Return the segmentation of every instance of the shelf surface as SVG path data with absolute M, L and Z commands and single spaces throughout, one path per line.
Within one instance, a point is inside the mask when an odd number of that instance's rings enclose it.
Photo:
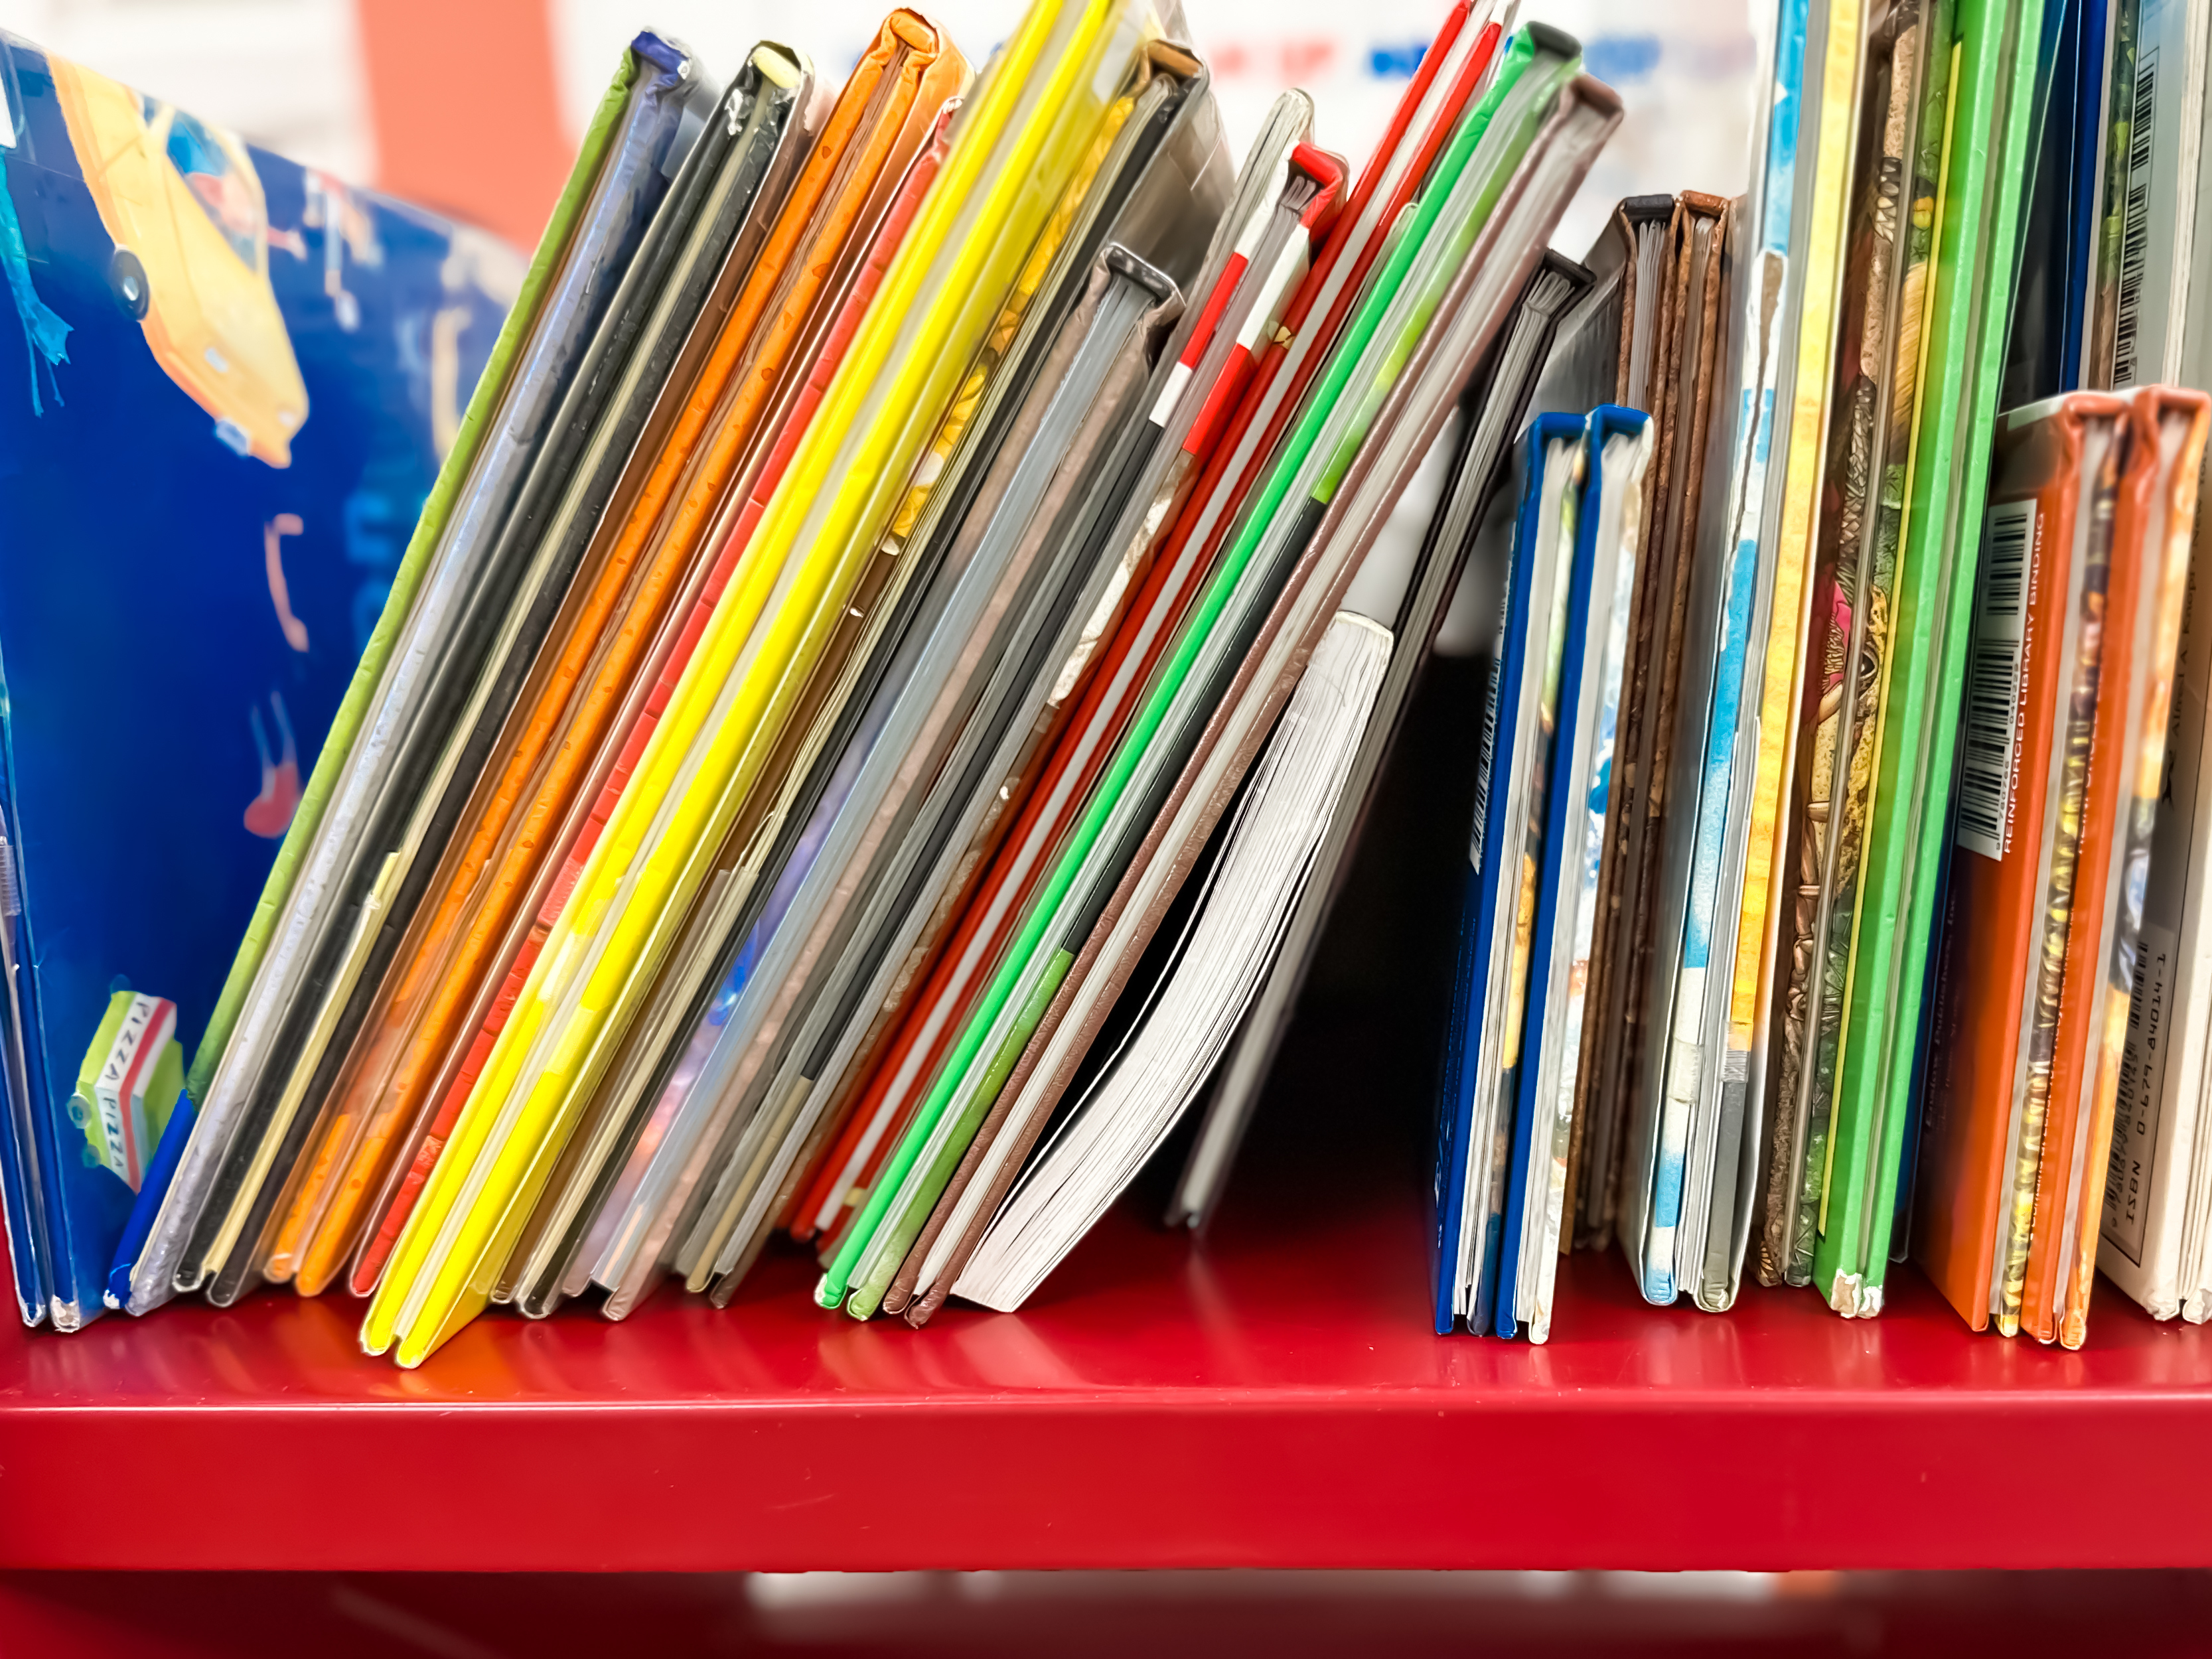
M 810 1259 L 771 1255 L 726 1313 L 666 1286 L 621 1325 L 574 1307 L 548 1322 L 484 1317 L 413 1374 L 357 1352 L 358 1303 L 266 1291 L 228 1311 L 179 1304 L 140 1322 L 112 1315 L 81 1334 L 0 1333 L 0 1566 L 429 1570 L 1239 1566 L 1741 1567 L 2212 1566 L 2212 1328 L 2156 1325 L 2106 1284 L 2080 1353 L 1972 1334 L 1913 1270 L 1896 1269 L 1882 1318 L 1844 1322 L 1804 1291 L 1747 1291 L 1729 1316 L 1644 1306 L 1617 1255 L 1564 1261 L 1549 1346 L 1430 1334 L 1424 1165 L 1438 1012 L 1449 988 L 1452 916 L 1435 902 L 1461 856 L 1465 768 L 1394 764 L 1363 855 L 1218 1221 L 1203 1242 L 1159 1231 L 1158 1201 L 1126 1201 L 1016 1316 L 950 1307 L 924 1332 L 816 1309 Z M 1417 756 L 1467 723 L 1434 688 L 1416 711 Z
M 1297 1565 L 1677 1567 L 2207 1565 L 2212 1551 L 2212 1329 L 2156 1325 L 2105 1286 L 2081 1353 L 1972 1335 L 1909 1269 L 1880 1321 L 1842 1322 L 1804 1292 L 1747 1291 L 1729 1317 L 1644 1306 L 1615 1255 L 1565 1262 L 1553 1340 L 1545 1347 L 1428 1333 L 1424 1215 L 1403 1146 L 1359 1139 L 1331 1161 L 1310 1121 L 1257 1146 L 1229 1210 L 1203 1243 L 1164 1234 L 1126 1203 L 1017 1316 L 951 1308 L 924 1332 L 815 1309 L 806 1259 L 773 1257 L 726 1313 L 666 1287 L 620 1326 L 579 1309 L 543 1323 L 487 1316 L 412 1375 L 357 1352 L 355 1303 L 264 1293 L 228 1312 L 189 1304 L 65 1337 L 12 1330 L 0 1339 L 0 1564 L 17 1566 L 509 1569 Z M 1307 1054 L 1303 1074 L 1327 1085 L 1328 1056 Z

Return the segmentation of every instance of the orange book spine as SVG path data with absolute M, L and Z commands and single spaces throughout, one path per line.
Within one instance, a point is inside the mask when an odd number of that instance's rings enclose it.
M 2112 889 L 2113 859 L 2146 865 L 2160 788 L 2188 564 L 2205 400 L 2201 394 L 2148 388 L 2130 398 L 2128 459 L 2116 505 L 2098 701 L 2057 1048 L 2022 1299 L 2021 1326 L 2040 1340 L 2078 1348 L 2083 1339 L 2128 1016 L 2141 913 L 2128 911 L 2127 890 L 2141 891 L 2141 877 Z M 2200 431 L 2160 495 L 2167 414 Z M 2187 492 L 2187 509 L 2175 514 L 2173 495 Z
M 2043 872 L 2039 868 L 2061 697 L 2071 665 L 2062 659 L 2084 434 L 2076 398 L 2031 422 L 2014 417 L 1998 433 L 1979 567 L 1967 695 L 1962 707 L 1960 799 L 1939 966 L 1915 1253 L 1937 1288 L 1976 1331 L 1990 1324 L 1992 1262 L 2012 1179 L 2005 1163 L 2022 1061 L 2023 1013 L 2041 952 Z

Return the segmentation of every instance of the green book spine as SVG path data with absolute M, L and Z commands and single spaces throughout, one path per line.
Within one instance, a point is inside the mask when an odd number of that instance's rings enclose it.
M 593 115 L 572 172 L 475 390 L 390 586 L 389 595 L 321 748 L 193 1058 L 185 1088 L 196 1104 L 204 1100 L 290 890 L 299 864 L 313 836 L 430 559 L 501 399 L 510 373 L 561 264 L 576 222 L 621 120 L 639 66 L 635 52 L 625 52 L 619 71 Z
M 1956 11 L 1956 103 L 1939 251 L 1938 289 L 1931 325 L 1905 551 L 1898 580 L 1896 640 L 1884 742 L 1879 757 L 1847 1009 L 1832 1170 L 1814 1263 L 1814 1283 L 1838 1311 L 1867 1316 L 1880 1312 L 1911 1097 L 1948 811 L 1956 726 L 1994 426 L 2008 337 L 2011 284 L 2027 164 L 2043 0 L 1962 0 Z

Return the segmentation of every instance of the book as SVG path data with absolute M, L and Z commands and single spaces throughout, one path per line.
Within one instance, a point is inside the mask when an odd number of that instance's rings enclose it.
M 1846 311 L 1838 349 L 1827 493 L 1820 524 L 1788 852 L 1793 873 L 1782 936 L 1789 957 L 1774 978 L 1778 1005 L 1770 1018 L 1780 1035 L 1775 1101 L 1778 1146 L 1787 1134 L 1799 1175 L 1795 1189 L 1770 1201 L 1795 1207 L 1785 1221 L 1782 1277 L 1791 1284 L 1811 1283 L 1814 1240 L 1832 1165 L 1828 1154 L 1842 1008 L 1855 928 L 1856 887 L 1885 674 L 1918 368 L 1920 283 L 1907 289 L 1911 246 L 1899 246 L 1906 164 L 1922 155 L 1915 131 L 1928 108 L 1923 84 L 1933 19 L 1909 0 L 1891 9 L 1873 40 L 1854 217 L 1844 288 Z
M 26 1321 L 73 1331 L 102 1313 L 133 1211 L 160 1204 L 173 1146 L 196 1117 L 166 1083 L 174 1047 L 219 1048 L 230 1011 L 228 945 L 265 926 L 268 890 L 283 896 L 289 846 L 310 829 L 360 704 L 356 666 L 386 592 L 418 580 L 404 528 L 431 492 L 441 452 L 468 459 L 489 415 L 470 394 L 499 356 L 510 301 L 528 315 L 545 281 L 517 294 L 518 260 L 483 234 L 310 173 L 174 106 L 11 39 L 0 43 L 0 247 L 24 349 L 0 424 L 21 489 L 10 495 L 14 556 L 0 560 L 0 648 L 8 672 L 0 797 L 0 973 L 7 981 L 0 1061 L 8 1100 L 0 1170 L 18 1310 Z M 173 1008 L 174 1041 L 151 1049 L 155 1072 L 112 1079 L 112 1110 L 70 1115 L 79 1060 L 109 1015 L 121 981 L 137 1008 Z M 407 332 L 437 344 L 434 361 L 402 352 Z M 37 547 L 76 549 L 69 558 L 20 556 Z M 83 649 L 87 619 L 95 619 L 101 648 Z
M 2212 1311 L 2212 1273 L 2203 1247 L 2212 1193 L 2202 1103 L 2211 985 L 2198 968 L 2197 946 L 2205 915 L 2205 827 L 2203 690 L 2212 637 L 2196 596 L 2202 563 L 2192 560 L 2179 653 L 2173 720 L 2166 741 L 2166 769 L 2144 897 L 2142 940 L 2130 1005 L 2116 1133 L 2107 1174 L 2099 1266 L 2107 1278 L 2160 1319 L 2185 1316 L 2201 1323 Z M 2185 386 L 2208 385 L 2206 313 L 2196 306 L 2186 320 L 2178 380 Z M 2197 239 L 2186 281 L 2192 296 L 2212 292 L 2212 243 Z M 2212 210 L 2212 174 L 2199 155 L 2197 214 Z
M 1522 1066 L 1498 1270 L 1494 1330 L 1510 1338 L 1525 1323 L 1531 1342 L 1547 1340 L 1566 1200 L 1569 1155 L 1578 1096 L 1576 1074 L 1584 1048 L 1589 974 L 1602 863 L 1607 849 L 1616 736 L 1644 541 L 1644 476 L 1655 456 L 1654 422 L 1639 412 L 1607 405 L 1592 411 L 1586 422 L 1571 576 L 1568 587 L 1546 806 L 1543 858 L 1533 921 L 1523 1041 L 1534 1060 Z
M 1967 656 L 1972 684 L 1965 705 L 1954 858 L 1946 902 L 1923 1176 L 1942 1200 L 1923 1206 L 1917 1253 L 1938 1287 L 1974 1328 L 2016 1326 L 2057 1044 L 2077 875 L 2088 826 L 2085 802 L 2100 686 L 2115 556 L 2113 525 L 2129 438 L 2124 404 L 2106 396 L 2079 392 L 2007 415 L 2001 426 Z M 1972 951 L 2000 971 L 1975 972 Z

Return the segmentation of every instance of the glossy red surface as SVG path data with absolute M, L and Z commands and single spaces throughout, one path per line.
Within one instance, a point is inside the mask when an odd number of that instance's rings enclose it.
M 544 1324 L 487 1316 L 411 1375 L 356 1352 L 357 1303 L 264 1293 L 226 1313 L 192 1303 L 73 1334 L 0 1333 L 0 1566 L 462 1571 L 1232 1565 L 1583 1567 L 2153 1566 L 2212 1565 L 2212 1329 L 2156 1325 L 2105 1285 L 2081 1353 L 1972 1335 L 1911 1269 L 1898 1269 L 1881 1320 L 1844 1322 L 1804 1292 L 1747 1292 L 1727 1317 L 1644 1306 L 1614 1255 L 1567 1261 L 1548 1346 L 1430 1334 L 1422 1164 L 1450 918 L 1434 907 L 1466 808 L 1435 809 L 1398 768 L 1391 855 L 1364 860 L 1313 994 L 1335 1014 L 1309 1013 L 1291 1039 L 1215 1231 L 1202 1243 L 1158 1232 L 1135 1200 L 1110 1217 L 1018 1316 L 951 1308 L 920 1334 L 814 1308 L 810 1261 L 772 1257 L 726 1313 L 667 1288 L 620 1326 L 575 1308 Z
M 620 1327 L 577 1310 L 546 1323 L 485 1318 L 413 1375 L 356 1352 L 351 1304 L 264 1294 L 227 1313 L 193 1304 L 64 1338 L 9 1332 L 0 1346 L 0 1560 L 14 1565 L 404 1569 L 741 1568 L 1246 1565 L 1581 1566 L 2148 1565 L 2212 1563 L 2212 1329 L 2159 1328 L 2106 1289 L 2081 1353 L 1974 1336 L 1910 1273 L 1881 1321 L 1847 1324 L 1802 1293 L 1749 1292 L 1729 1318 L 1644 1307 L 1613 1257 L 1569 1261 L 1549 1346 L 1431 1336 L 1425 1328 L 1424 1223 L 1409 1182 L 1334 1182 L 1271 1170 L 1202 1246 L 1159 1233 L 1125 1206 L 1018 1316 L 953 1310 L 921 1334 L 814 1309 L 804 1260 L 776 1259 L 726 1314 L 667 1289 Z M 163 1523 L 117 1524 L 124 1491 L 136 1514 Z

